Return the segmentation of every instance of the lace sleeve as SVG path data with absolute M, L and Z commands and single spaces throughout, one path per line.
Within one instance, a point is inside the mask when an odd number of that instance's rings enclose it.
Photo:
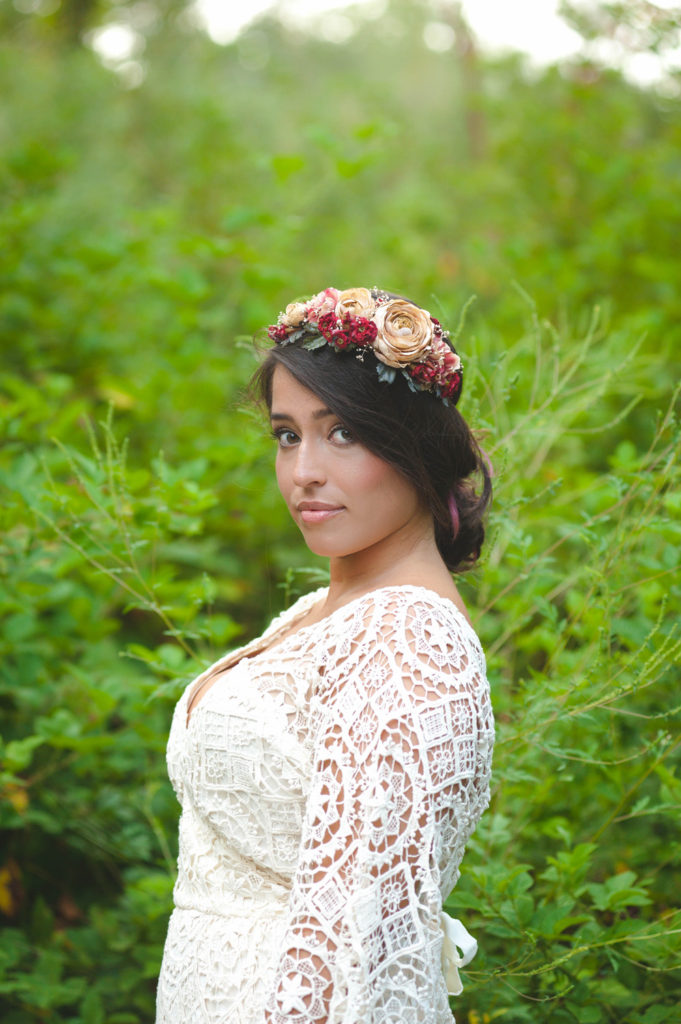
M 283 950 L 265 1014 L 269 1024 L 427 1024 L 452 1021 L 441 966 L 442 931 L 440 925 L 442 898 L 454 884 L 466 842 L 488 800 L 492 721 L 482 655 L 473 634 L 457 613 L 442 600 L 416 600 L 394 592 L 391 597 L 360 604 L 350 625 L 326 654 L 315 748 L 315 764 Z

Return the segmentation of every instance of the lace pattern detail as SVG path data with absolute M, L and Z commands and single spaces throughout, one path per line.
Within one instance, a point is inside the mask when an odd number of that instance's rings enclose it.
M 441 964 L 440 907 L 457 879 L 465 845 L 488 801 L 493 729 L 484 658 L 475 633 L 452 603 L 420 587 L 390 587 L 367 594 L 317 623 L 278 640 L 325 592 L 308 595 L 272 623 L 263 637 L 213 666 L 217 679 L 186 714 L 193 683 L 177 704 L 168 747 L 169 772 L 182 807 L 178 880 L 159 986 L 157 1024 L 265 1024 L 452 1024 Z

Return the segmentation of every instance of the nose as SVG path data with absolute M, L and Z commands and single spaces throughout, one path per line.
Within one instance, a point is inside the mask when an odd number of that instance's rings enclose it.
M 322 456 L 319 446 L 312 441 L 301 440 L 296 449 L 293 470 L 293 481 L 296 486 L 302 488 L 324 484 L 326 480 L 326 473 Z

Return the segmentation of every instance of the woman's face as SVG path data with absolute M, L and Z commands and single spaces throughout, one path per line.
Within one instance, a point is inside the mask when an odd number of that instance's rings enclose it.
M 419 537 L 433 531 L 430 512 L 424 508 L 414 487 L 394 468 L 356 441 L 338 418 L 317 396 L 302 385 L 283 366 L 277 366 L 273 373 L 271 417 L 272 428 L 278 440 L 276 467 L 278 485 L 286 503 L 308 546 L 314 553 L 331 558 L 339 558 L 375 549 L 377 545 L 401 545 L 415 534 Z

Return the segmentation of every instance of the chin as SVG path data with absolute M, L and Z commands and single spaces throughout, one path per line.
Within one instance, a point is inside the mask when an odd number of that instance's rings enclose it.
M 305 537 L 305 542 L 310 552 L 320 557 L 328 558 L 339 557 L 349 552 L 344 548 L 339 549 L 337 546 L 319 541 L 309 540 Z
M 340 558 L 358 553 L 365 549 L 366 545 L 349 542 L 341 542 L 337 539 L 324 539 L 321 537 L 307 536 L 303 535 L 306 545 L 311 552 L 319 557 L 330 558 Z

